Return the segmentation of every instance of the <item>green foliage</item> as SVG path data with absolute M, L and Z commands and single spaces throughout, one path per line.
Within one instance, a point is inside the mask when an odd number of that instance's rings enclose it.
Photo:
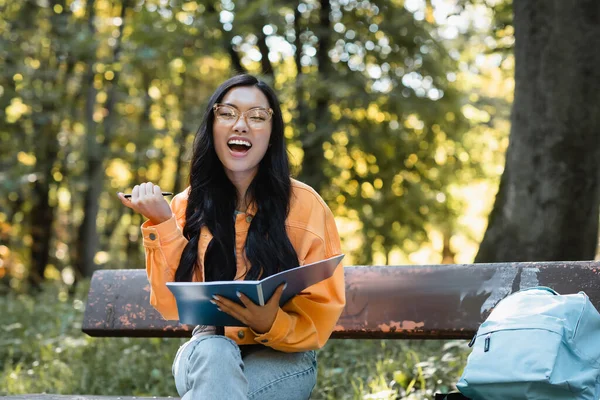
M 114 193 L 145 181 L 154 181 L 166 190 L 178 191 L 186 187 L 187 158 L 208 97 L 220 82 L 239 69 L 263 76 L 280 94 L 290 152 L 297 176 L 318 189 L 338 219 L 347 261 L 354 264 L 417 262 L 408 257 L 432 242 L 432 231 L 441 234 L 446 241 L 426 261 L 438 263 L 449 250 L 451 238 L 467 231 L 458 221 L 467 208 L 460 190 L 479 179 L 496 180 L 504 148 L 496 145 L 508 128 L 472 129 L 494 124 L 496 115 L 504 119 L 509 103 L 497 101 L 498 93 L 480 94 L 481 86 L 493 87 L 496 82 L 482 82 L 480 86 L 465 84 L 485 73 L 472 68 L 473 60 L 486 52 L 485 46 L 474 49 L 473 40 L 485 43 L 489 32 L 468 32 L 454 41 L 444 39 L 431 2 L 422 2 L 423 11 L 401 1 L 351 1 L 225 0 L 201 2 L 148 0 L 139 2 L 102 0 L 41 2 L 0 0 L 0 139 L 5 146 L 0 147 L 0 212 L 0 279 L 10 279 L 13 290 L 34 273 L 42 278 L 60 278 L 60 273 L 88 275 L 94 267 L 143 266 L 138 227 L 143 219 L 122 208 Z M 90 229 L 79 230 L 85 220 L 98 234 L 97 241 Z M 463 107 L 470 102 L 480 109 L 466 113 Z M 465 252 L 466 245 L 454 245 L 454 253 Z M 506 47 L 510 47 L 510 30 L 506 28 Z M 468 17 L 468 7 L 455 9 Z M 492 121 L 471 116 L 492 115 Z M 502 8 L 502 16 L 511 10 L 509 5 Z M 492 28 L 510 27 L 499 22 Z
M 75 294 L 69 295 L 66 287 L 48 285 L 36 296 L 10 294 L 0 298 L 0 358 L 0 395 L 33 393 L 80 394 L 146 396 L 177 396 L 171 372 L 172 359 L 184 339 L 91 338 L 81 332 L 81 324 L 87 287 L 83 283 Z M 324 349 L 319 352 L 319 377 L 312 399 L 431 399 L 435 392 L 450 391 L 460 375 L 467 353 L 465 341 L 330 340 Z
M 468 346 L 464 341 L 412 340 L 330 340 L 326 346 L 319 354 L 319 378 L 314 399 L 350 399 L 354 398 L 373 399 L 431 399 L 434 393 L 446 393 L 455 389 L 454 384 L 458 379 L 466 360 Z
M 0 373 L 0 395 L 22 393 L 37 393 L 44 392 L 66 394 L 84 393 L 88 394 L 169 395 L 176 395 L 170 369 L 172 357 L 183 340 L 173 339 L 91 338 L 81 332 L 81 323 L 83 316 L 85 285 L 81 285 L 81 290 L 72 296 L 64 292 L 65 288 L 52 285 L 35 297 L 11 294 L 0 301 L 3 311 L 0 321 L 2 332 L 0 343 L 0 359 L 3 363 Z

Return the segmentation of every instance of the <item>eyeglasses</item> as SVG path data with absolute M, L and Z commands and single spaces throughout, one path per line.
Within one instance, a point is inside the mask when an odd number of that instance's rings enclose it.
M 265 126 L 272 117 L 273 111 L 272 109 L 256 108 L 248 110 L 242 113 L 234 107 L 223 104 L 215 104 L 213 107 L 214 114 L 218 122 L 227 126 L 232 126 L 239 120 L 240 116 L 244 117 L 246 124 L 254 128 L 261 128 Z

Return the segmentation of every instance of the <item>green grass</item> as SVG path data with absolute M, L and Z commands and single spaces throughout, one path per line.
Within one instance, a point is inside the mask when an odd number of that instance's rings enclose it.
M 185 339 L 92 338 L 80 332 L 87 289 L 84 284 L 73 296 L 68 296 L 64 287 L 49 284 L 43 292 L 35 296 L 10 294 L 0 299 L 0 389 L 0 395 L 35 393 L 78 394 L 145 396 L 177 396 L 171 372 L 171 363 L 177 349 Z M 331 340 L 319 354 L 319 378 L 312 399 L 432 399 L 434 393 L 452 391 L 466 361 L 468 350 L 465 341 L 365 340 Z

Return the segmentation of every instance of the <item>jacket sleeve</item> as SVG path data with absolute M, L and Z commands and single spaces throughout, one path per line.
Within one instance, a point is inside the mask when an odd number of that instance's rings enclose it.
M 293 298 L 278 310 L 275 321 L 269 332 L 262 334 L 256 333 L 255 341 L 276 350 L 290 352 L 297 352 L 318 349 L 324 346 L 333 331 L 345 305 L 345 287 L 343 266 L 339 264 L 333 276 L 310 287 Z M 303 264 L 311 263 L 341 254 L 341 244 L 333 215 L 329 209 L 325 207 L 324 233 L 322 237 L 307 230 L 304 237 L 302 247 L 308 250 L 298 257 L 304 257 Z
M 146 271 L 150 285 L 150 304 L 167 320 L 178 320 L 178 315 L 175 297 L 167 287 L 165 283 L 174 281 L 177 268 L 183 251 L 188 242 L 182 234 L 182 219 L 177 217 L 185 214 L 187 202 L 179 195 L 174 197 L 171 203 L 173 214 L 170 219 L 154 226 L 150 221 L 144 222 L 141 227 L 145 254 Z

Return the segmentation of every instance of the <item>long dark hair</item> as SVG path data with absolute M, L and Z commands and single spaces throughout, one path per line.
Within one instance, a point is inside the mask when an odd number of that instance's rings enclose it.
M 221 101 L 228 91 L 236 87 L 255 86 L 264 93 L 273 111 L 270 145 L 246 194 L 248 200 L 254 202 L 257 211 L 251 222 L 245 246 L 246 255 L 251 265 L 245 279 L 254 279 L 266 277 L 282 270 L 298 266 L 298 258 L 286 232 L 285 223 L 290 208 L 291 184 L 288 158 L 284 136 L 284 125 L 279 102 L 275 93 L 267 84 L 250 75 L 238 75 L 224 82 L 210 98 L 201 124 L 195 138 L 189 178 L 190 190 L 186 213 L 186 223 L 182 234 L 189 240 L 183 251 L 175 277 L 175 281 L 191 281 L 197 264 L 200 231 L 203 226 L 207 227 L 213 236 L 204 258 L 205 281 L 232 280 L 236 277 L 235 232 L 235 211 L 238 199 L 236 188 L 228 178 L 215 150 L 213 136 L 213 105 Z

